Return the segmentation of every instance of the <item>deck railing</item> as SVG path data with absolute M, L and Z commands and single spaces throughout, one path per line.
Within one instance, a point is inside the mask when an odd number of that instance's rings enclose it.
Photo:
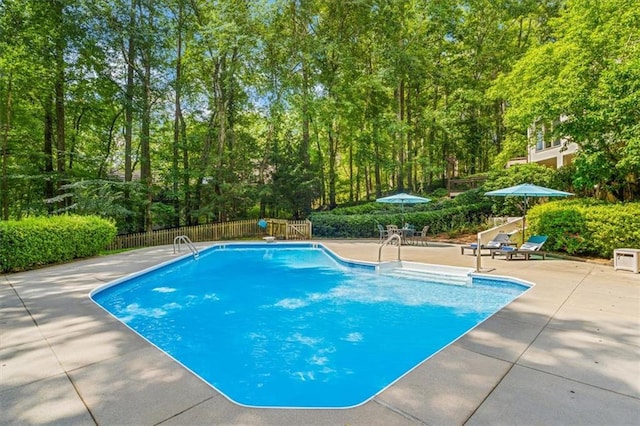
M 172 244 L 175 238 L 183 235 L 188 237 L 193 242 L 243 239 L 244 238 L 261 238 L 268 235 L 273 236 L 277 239 L 296 240 L 307 240 L 312 238 L 312 223 L 308 220 L 292 221 L 277 219 L 265 219 L 267 223 L 266 229 L 260 227 L 257 220 L 251 220 L 233 221 L 181 227 L 134 234 L 118 235 L 106 250 L 113 250 L 155 246 Z

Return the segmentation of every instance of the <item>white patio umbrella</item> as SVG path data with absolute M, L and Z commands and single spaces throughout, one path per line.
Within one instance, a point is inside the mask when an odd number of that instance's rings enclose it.
M 432 200 L 427 198 L 409 194 L 403 193 L 393 195 L 376 199 L 376 202 L 384 203 L 397 204 L 401 204 L 402 220 L 402 226 L 404 223 L 404 204 L 413 204 L 426 203 Z
M 524 231 L 526 223 L 526 216 L 528 201 L 528 197 L 562 197 L 574 195 L 574 194 L 549 188 L 526 183 L 510 187 L 487 192 L 485 195 L 490 196 L 501 196 L 506 197 L 511 196 L 523 198 L 523 243 L 524 241 Z

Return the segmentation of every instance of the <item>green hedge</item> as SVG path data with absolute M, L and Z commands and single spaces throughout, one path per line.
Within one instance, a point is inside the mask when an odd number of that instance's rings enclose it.
M 590 200 L 569 200 L 551 202 L 533 207 L 528 213 L 527 217 L 529 234 L 547 235 L 549 238 L 544 247 L 551 251 L 563 251 L 573 255 L 591 255 L 606 258 L 611 258 L 615 248 L 640 248 L 640 203 L 622 203 L 614 204 Z
M 67 261 L 77 258 L 93 256 L 103 249 L 116 237 L 116 227 L 112 222 L 93 216 L 57 216 L 48 218 L 30 218 L 18 221 L 0 221 L 0 272 L 5 272 L 23 270 L 43 265 Z
M 312 214 L 310 219 L 313 224 L 313 236 L 321 238 L 370 238 L 379 236 L 377 226 L 378 222 L 383 225 L 390 224 L 402 225 L 402 213 L 351 214 L 339 215 L 332 212 L 318 212 Z M 491 213 L 491 203 L 486 202 L 443 208 L 438 210 L 410 212 L 404 214 L 404 221 L 413 225 L 418 231 L 425 225 L 430 225 L 429 234 L 436 234 L 445 232 L 460 231 L 484 222 Z

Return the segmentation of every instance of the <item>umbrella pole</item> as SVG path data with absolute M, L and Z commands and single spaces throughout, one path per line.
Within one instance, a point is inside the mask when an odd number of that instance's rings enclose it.
M 524 206 L 523 219 L 522 238 L 522 244 L 524 244 L 525 240 L 526 219 L 527 207 L 527 198 L 525 195 L 524 200 Z

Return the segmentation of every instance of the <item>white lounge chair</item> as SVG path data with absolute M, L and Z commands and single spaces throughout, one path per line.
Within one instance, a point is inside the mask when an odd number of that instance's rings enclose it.
M 490 241 L 485 245 L 480 245 L 480 251 L 485 250 L 489 250 L 489 254 L 504 247 L 512 245 L 509 234 L 505 233 L 499 233 Z M 461 246 L 461 254 L 464 254 L 465 250 L 472 250 L 474 257 L 477 253 L 478 247 L 478 243 L 472 243 L 465 246 Z
M 498 250 L 492 251 L 492 259 L 497 255 L 504 255 L 507 261 L 522 256 L 526 260 L 530 260 L 532 255 L 538 255 L 545 259 L 547 254 L 541 249 L 548 237 L 541 235 L 530 236 L 527 241 L 517 248 L 509 247 L 504 247 Z

